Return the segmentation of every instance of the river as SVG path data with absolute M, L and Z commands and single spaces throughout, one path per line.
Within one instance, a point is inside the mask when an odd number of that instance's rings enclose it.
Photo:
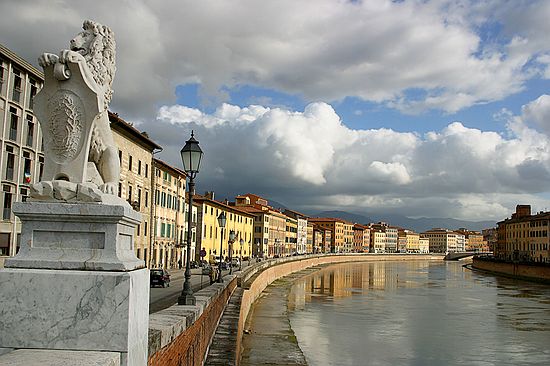
M 433 261 L 403 261 L 399 262 L 369 262 L 332 265 L 296 280 L 292 286 L 288 298 L 288 312 L 292 329 L 309 366 L 340 365 L 419 365 L 550 365 L 550 286 L 482 274 L 463 268 L 462 263 Z

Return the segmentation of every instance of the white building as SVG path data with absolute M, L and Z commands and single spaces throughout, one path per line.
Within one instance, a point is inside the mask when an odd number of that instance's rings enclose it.
M 441 253 L 456 252 L 457 250 L 457 246 L 456 233 L 447 229 L 439 228 L 435 228 L 420 234 L 425 238 L 429 239 L 429 252 Z
M 307 253 L 307 226 L 308 222 L 307 220 L 307 216 L 299 212 L 287 209 L 284 212 L 285 215 L 297 220 L 297 250 L 298 254 L 303 254 Z
M 39 181 L 42 172 L 44 161 L 42 146 L 42 137 L 37 120 L 33 112 L 33 99 L 43 84 L 43 74 L 36 68 L 0 44 L 0 141 L 1 145 L 0 162 L 0 172 L 1 186 L 0 203 L 3 208 L 0 224 L 0 268 L 5 258 L 16 254 L 19 246 L 21 228 L 19 219 L 12 214 L 12 203 L 16 201 L 24 201 L 29 194 L 29 185 Z
M 379 229 L 371 229 L 370 237 L 372 241 L 373 245 L 372 246 L 374 249 L 374 253 L 386 253 L 386 234 L 383 230 Z

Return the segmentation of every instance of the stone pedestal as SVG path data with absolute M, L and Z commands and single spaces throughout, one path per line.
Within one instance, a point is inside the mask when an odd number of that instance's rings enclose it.
M 5 268 L 32 268 L 119 271 L 127 271 L 145 267 L 144 262 L 136 257 L 134 251 L 134 238 L 135 228 L 140 222 L 140 214 L 132 209 L 128 203 L 119 199 L 118 204 L 42 202 L 18 202 L 13 205 L 13 211 L 22 221 L 21 247 L 18 255 L 5 261 Z
M 121 353 L 121 359 L 128 361 L 124 365 L 147 365 L 149 290 L 149 270 L 143 269 L 127 272 L 79 271 L 35 269 L 5 269 L 0 272 L 0 285 L 2 295 L 0 311 L 0 347 L 14 348 L 103 351 L 113 351 Z
M 117 198 L 113 204 L 93 203 L 31 202 L 14 204 L 14 211 L 22 221 L 21 249 L 16 257 L 6 260 L 6 268 L 0 271 L 0 347 L 10 348 L 95 351 L 120 352 L 121 365 L 136 365 L 143 366 L 147 364 L 149 304 L 149 272 L 135 255 L 133 236 L 136 226 L 140 221 L 140 214 L 132 210 L 128 204 Z

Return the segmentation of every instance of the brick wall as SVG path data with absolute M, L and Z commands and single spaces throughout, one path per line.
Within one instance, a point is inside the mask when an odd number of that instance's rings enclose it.
M 197 306 L 183 306 L 176 305 L 151 315 L 150 319 L 149 340 L 149 355 L 148 366 L 198 366 L 202 365 L 212 338 L 216 330 L 220 318 L 230 297 L 237 285 L 236 276 L 226 276 L 224 284 L 215 284 L 196 293 Z

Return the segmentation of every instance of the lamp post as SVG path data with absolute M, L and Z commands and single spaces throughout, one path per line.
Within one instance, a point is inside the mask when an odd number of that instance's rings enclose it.
M 244 243 L 244 241 L 241 237 L 240 242 L 240 253 L 239 251 L 240 257 L 239 266 L 239 270 L 242 271 L 242 247 Z
M 229 273 L 232 274 L 232 258 L 233 244 L 235 240 L 235 232 L 234 230 L 230 230 L 229 239 Z
M 192 208 L 195 182 L 194 184 L 194 179 L 199 171 L 200 164 L 203 153 L 199 146 L 199 142 L 194 138 L 194 134 L 192 130 L 190 139 L 186 141 L 185 145 L 180 152 L 182 159 L 184 170 L 189 178 L 189 202 L 188 219 L 187 242 L 186 244 L 187 248 L 186 257 L 185 280 L 181 294 L 178 298 L 178 305 L 195 305 L 196 301 L 191 288 L 190 280 L 191 276 L 190 264 L 192 229 Z
M 220 248 L 219 260 L 218 267 L 218 278 L 217 282 L 219 283 L 223 283 L 222 274 L 221 264 L 222 264 L 223 243 L 223 229 L 225 228 L 226 222 L 226 216 L 224 212 L 222 211 L 218 217 L 217 216 L 218 223 L 221 229 Z

